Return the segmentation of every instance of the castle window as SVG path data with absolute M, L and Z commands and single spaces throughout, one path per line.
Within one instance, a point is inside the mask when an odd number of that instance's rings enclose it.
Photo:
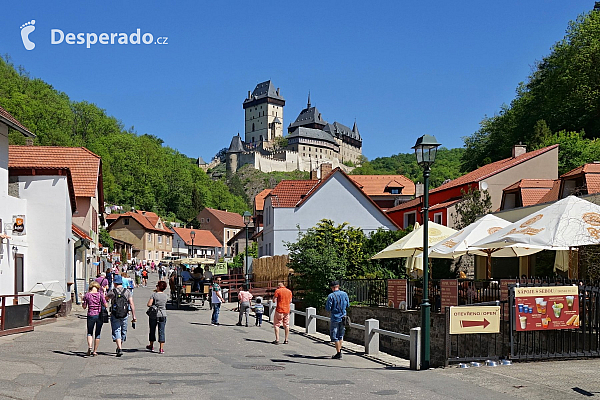
M 306 156 L 304 152 L 303 155 L 304 158 Z
M 260 138 L 260 141 L 263 141 L 263 137 L 261 134 L 259 138 Z
M 252 126 L 252 130 L 254 133 L 255 129 L 255 125 L 253 122 Z
M 255 140 L 254 136 L 253 138 L 252 136 L 252 142 L 256 141 Z

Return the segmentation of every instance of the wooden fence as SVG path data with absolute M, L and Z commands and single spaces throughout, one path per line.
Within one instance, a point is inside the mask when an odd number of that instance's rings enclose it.
M 280 256 L 274 256 L 258 258 L 253 260 L 252 269 L 253 281 L 276 281 L 280 280 L 286 282 L 290 272 L 288 267 L 289 257 L 285 254 Z

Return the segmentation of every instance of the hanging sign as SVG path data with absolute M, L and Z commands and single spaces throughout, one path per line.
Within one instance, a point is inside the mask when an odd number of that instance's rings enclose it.
M 25 225 L 25 215 L 13 215 L 12 234 L 16 236 L 22 236 L 26 234 Z

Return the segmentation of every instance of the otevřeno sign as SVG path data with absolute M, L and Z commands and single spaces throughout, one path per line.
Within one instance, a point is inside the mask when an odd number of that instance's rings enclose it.
M 156 44 L 161 45 L 168 45 L 168 37 L 164 36 L 156 37 L 150 32 L 142 33 L 139 28 L 134 32 L 129 34 L 121 32 L 119 33 L 114 32 L 110 33 L 100 33 L 86 32 L 74 33 L 70 32 L 66 33 L 59 29 L 51 29 L 51 45 L 65 44 L 70 45 L 85 45 L 88 49 L 97 44 L 104 45 L 126 45 L 130 44 L 137 45 L 143 44 L 148 45 Z

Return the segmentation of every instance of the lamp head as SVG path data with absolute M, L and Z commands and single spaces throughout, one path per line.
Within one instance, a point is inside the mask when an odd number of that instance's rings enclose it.
M 245 225 L 247 226 L 250 222 L 251 217 L 252 215 L 249 211 L 245 211 L 243 214 L 243 220 Z
M 416 144 L 412 147 L 415 151 L 417 162 L 423 168 L 431 166 L 435 161 L 437 149 L 441 144 L 437 142 L 436 138 L 431 135 L 423 135 L 422 137 L 418 138 Z
M 192 240 L 195 238 L 196 234 L 194 230 L 193 229 L 190 233 L 190 236 Z

